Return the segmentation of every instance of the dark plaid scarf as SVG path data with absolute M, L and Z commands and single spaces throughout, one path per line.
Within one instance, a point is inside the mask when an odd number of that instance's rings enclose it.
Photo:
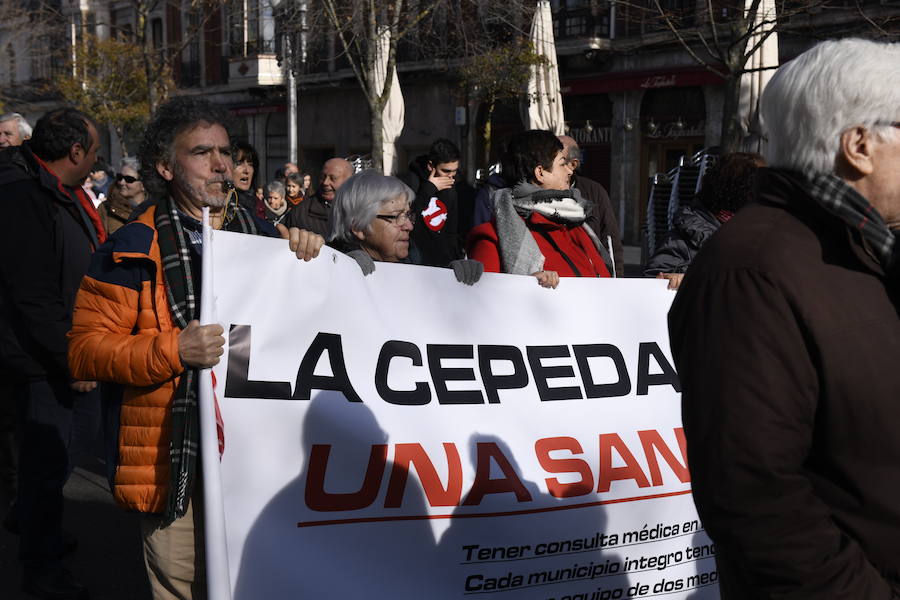
M 200 437 L 197 381 L 199 370 L 195 368 L 187 368 L 181 377 L 174 395 L 171 411 L 170 472 L 170 484 L 165 514 L 165 523 L 170 523 L 185 514 L 196 477 Z M 183 225 L 173 202 L 169 197 L 157 203 L 155 223 L 163 268 L 163 275 L 169 307 L 175 324 L 183 330 L 191 320 L 199 319 L 199 300 L 200 282 L 196 281 L 191 259 L 191 244 L 188 232 Z M 232 211 L 228 211 L 223 230 L 254 234 L 259 233 L 251 216 L 239 205 Z
M 852 228 L 859 230 L 872 249 L 885 271 L 890 271 L 894 263 L 895 237 L 880 214 L 865 197 L 837 176 L 829 174 L 817 176 L 811 179 L 810 193 L 821 205 Z

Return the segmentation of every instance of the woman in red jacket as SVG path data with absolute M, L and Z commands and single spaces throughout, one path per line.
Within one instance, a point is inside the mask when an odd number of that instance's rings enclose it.
M 496 191 L 494 218 L 470 231 L 467 244 L 468 257 L 484 264 L 485 271 L 533 275 L 543 287 L 556 287 L 560 277 L 610 277 L 610 272 L 605 263 L 603 246 L 597 237 L 584 222 L 590 206 L 577 190 L 569 187 L 572 170 L 565 157 L 562 143 L 549 131 L 531 130 L 515 136 L 509 141 L 504 175 L 517 183 L 512 187 Z

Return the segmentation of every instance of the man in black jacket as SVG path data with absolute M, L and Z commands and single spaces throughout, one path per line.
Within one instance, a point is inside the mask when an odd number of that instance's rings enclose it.
M 20 558 L 24 563 L 24 588 L 41 598 L 85 598 L 85 588 L 62 566 L 61 558 L 68 546 L 62 535 L 63 487 L 70 471 L 69 451 L 74 441 L 73 419 L 84 412 L 96 428 L 99 410 L 96 382 L 72 381 L 67 364 L 67 332 L 71 327 L 74 298 L 93 251 L 106 237 L 93 205 L 80 187 L 95 163 L 99 142 L 96 128 L 89 118 L 74 109 L 64 108 L 49 112 L 38 121 L 31 139 L 22 146 L 0 150 L 0 196 L 6 218 L 0 220 L 0 290 L 0 365 L 6 376 L 16 378 L 20 414 L 24 421 L 19 470 L 19 495 L 6 527 L 20 533 Z
M 419 156 L 410 163 L 410 172 L 403 179 L 417 195 L 411 209 L 418 215 L 411 237 L 412 241 L 411 256 L 414 263 L 446 268 L 454 260 L 463 258 L 462 245 L 459 234 L 460 220 L 459 200 L 456 188 L 456 179 L 460 164 L 460 151 L 451 141 L 441 138 L 432 144 L 427 155 Z
M 331 211 L 337 191 L 350 176 L 354 173 L 352 164 L 345 159 L 336 157 L 325 162 L 320 177 L 319 186 L 315 194 L 307 198 L 291 210 L 285 221 L 285 225 L 289 228 L 311 231 L 328 239 L 330 231 Z
M 853 39 L 822 43 L 779 68 L 765 90 L 760 111 L 768 134 L 768 168 L 760 170 L 758 201 L 741 209 L 701 250 L 685 276 L 669 314 L 671 344 L 682 385 L 683 417 L 695 503 L 707 532 L 715 543 L 722 599 L 771 599 L 885 600 L 900 597 L 900 440 L 896 425 L 900 416 L 900 375 L 896 365 L 900 349 L 900 268 L 895 232 L 900 219 L 900 46 Z
M 585 223 L 596 233 L 601 242 L 608 248 L 611 243 L 616 277 L 624 277 L 624 265 L 623 246 L 618 224 L 612 204 L 606 189 L 598 182 L 580 174 L 580 169 L 582 162 L 582 152 L 575 139 L 566 135 L 557 137 L 563 144 L 567 159 L 573 170 L 571 181 L 571 187 L 579 190 L 583 197 L 591 201 L 592 205 L 591 211 Z

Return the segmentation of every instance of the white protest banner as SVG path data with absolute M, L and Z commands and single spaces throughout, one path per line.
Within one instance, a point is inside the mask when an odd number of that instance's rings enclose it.
M 625 598 L 717 598 L 714 548 L 700 525 L 690 495 L 676 378 L 669 352 L 665 318 L 672 296 L 662 281 L 563 279 L 556 291 L 540 288 L 534 278 L 487 274 L 472 288 L 456 282 L 451 270 L 381 263 L 365 278 L 355 262 L 328 249 L 308 264 L 294 258 L 283 241 L 216 231 L 214 245 L 216 315 L 226 330 L 227 352 L 214 371 L 225 432 L 225 448 L 221 466 L 230 575 L 234 600 L 317 598 L 467 599 L 606 600 Z

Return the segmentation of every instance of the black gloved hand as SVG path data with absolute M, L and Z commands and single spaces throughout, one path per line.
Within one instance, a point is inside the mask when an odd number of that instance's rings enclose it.
M 375 268 L 375 263 L 369 254 L 360 249 L 356 249 L 347 253 L 347 255 L 355 260 L 365 276 L 366 276 L 374 272 Z
M 450 266 L 453 270 L 457 280 L 466 285 L 472 285 L 479 280 L 484 270 L 483 264 L 479 261 L 468 259 L 459 259 L 451 262 Z

